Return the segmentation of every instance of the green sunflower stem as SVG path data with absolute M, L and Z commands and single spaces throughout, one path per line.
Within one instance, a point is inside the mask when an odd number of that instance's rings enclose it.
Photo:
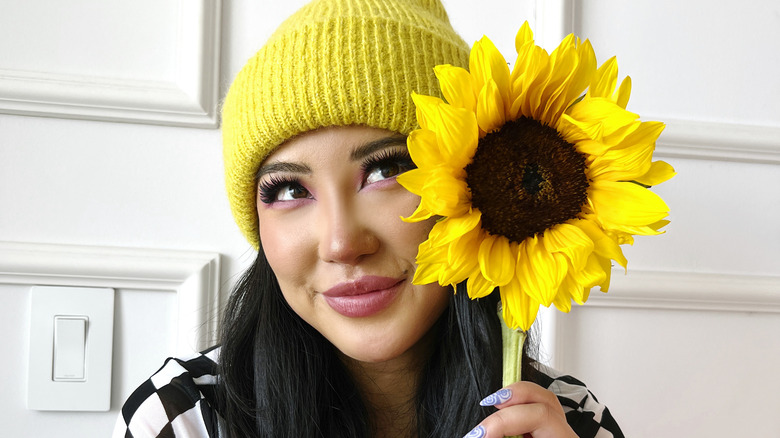
M 503 365 L 503 387 L 522 380 L 522 370 L 523 346 L 526 339 L 526 332 L 519 329 L 513 329 L 508 327 L 504 320 L 501 304 L 499 304 L 498 314 L 502 325 Z M 510 437 L 513 438 L 523 438 L 521 437 Z
M 503 387 L 516 382 L 521 381 L 522 377 L 521 368 L 522 370 L 522 350 L 526 337 L 526 333 L 519 329 L 512 329 L 508 327 L 501 317 L 502 325 L 503 361 Z

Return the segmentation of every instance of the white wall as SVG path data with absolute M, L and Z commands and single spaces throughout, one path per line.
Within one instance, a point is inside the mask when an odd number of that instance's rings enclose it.
M 659 141 L 657 156 L 673 164 L 680 175 L 656 189 L 670 205 L 672 222 L 664 236 L 639 239 L 627 250 L 629 274 L 615 273 L 613 290 L 566 315 L 550 314 L 543 322 L 550 362 L 584 380 L 617 417 L 629 437 L 779 436 L 780 422 L 776 417 L 780 353 L 773 335 L 780 327 L 780 192 L 780 82 L 780 6 L 774 0 L 752 0 L 738 5 L 719 1 L 517 0 L 445 0 L 454 25 L 470 43 L 486 33 L 505 55 L 512 52 L 515 29 L 526 19 L 535 27 L 539 42 L 550 49 L 570 30 L 591 39 L 600 61 L 617 54 L 622 74 L 631 74 L 634 87 L 629 109 L 669 125 Z M 56 2 L 0 0 L 0 213 L 0 242 L 132 248 L 221 254 L 221 282 L 227 286 L 254 256 L 233 224 L 223 190 L 220 135 L 213 127 L 214 107 L 210 92 L 222 96 L 234 75 L 280 21 L 304 1 L 227 0 L 217 9 L 212 2 L 165 0 L 133 2 L 82 0 L 65 7 Z M 61 413 L 28 411 L 25 406 L 29 320 L 29 283 L 0 280 L 0 345 L 5 353 L 0 381 L 4 391 L 0 404 L 5 436 L 107 436 L 124 397 L 182 345 L 181 297 L 170 287 L 117 284 L 112 411 L 105 413 Z M 217 19 L 216 48 L 188 36 L 209 36 L 209 18 Z M 222 66 L 218 77 L 210 66 Z

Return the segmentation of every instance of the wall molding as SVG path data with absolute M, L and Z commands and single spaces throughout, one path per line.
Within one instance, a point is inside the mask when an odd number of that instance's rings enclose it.
M 170 250 L 85 246 L 31 243 L 0 242 L 0 284 L 77 286 L 158 291 L 172 291 L 176 293 L 178 310 L 177 333 L 177 354 L 186 354 L 203 349 L 213 344 L 217 326 L 217 316 L 220 306 L 219 290 L 220 282 L 220 256 L 216 253 Z
M 701 311 L 766 313 L 780 315 L 780 276 L 653 271 L 649 270 L 629 270 L 625 276 L 621 270 L 613 270 L 609 294 L 601 293 L 597 287 L 593 289 L 587 302 L 582 306 L 575 305 L 573 311 L 585 311 L 589 308 L 650 309 L 661 311 Z M 571 329 L 567 321 L 567 315 L 553 308 L 542 310 L 542 338 L 543 350 L 551 354 L 550 363 L 553 367 L 561 367 L 566 364 L 567 331 Z
M 175 66 L 175 77 L 173 81 L 157 81 L 69 75 L 62 74 L 55 71 L 35 72 L 0 69 L 0 113 L 39 116 L 210 128 L 217 128 L 218 122 L 221 0 L 180 0 Z
M 534 31 L 534 37 L 536 44 L 550 51 L 556 47 L 564 37 L 575 30 L 574 26 L 574 22 L 576 11 L 576 7 L 573 0 L 536 0 L 534 8 L 535 10 L 535 15 L 534 19 L 536 24 Z
M 656 155 L 661 158 L 685 158 L 754 163 L 780 164 L 780 126 L 751 125 L 723 122 L 709 122 L 668 118 L 662 115 L 643 116 L 643 120 L 660 120 L 668 125 L 657 143 Z M 535 36 L 538 44 L 550 50 L 556 47 L 563 38 L 570 33 L 581 31 L 577 27 L 578 2 L 574 0 L 536 0 L 535 5 L 535 19 L 536 23 Z
M 667 158 L 687 158 L 756 163 L 780 164 L 780 127 L 726 123 L 673 120 L 658 118 L 666 123 L 667 127 L 657 142 L 657 156 Z
M 621 271 L 613 271 L 609 294 L 600 293 L 596 287 L 585 306 L 596 307 L 612 307 L 678 310 L 696 310 L 738 312 L 780 313 L 780 276 L 767 276 L 755 275 L 629 270 L 625 276 Z

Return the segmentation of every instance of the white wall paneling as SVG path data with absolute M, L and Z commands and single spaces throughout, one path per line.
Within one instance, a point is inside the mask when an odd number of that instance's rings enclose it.
M 70 6 L 68 13 L 77 13 L 90 19 L 70 22 L 78 29 L 56 26 L 62 19 L 51 12 L 55 5 L 37 0 L 15 4 L 13 8 L 3 12 L 6 18 L 0 18 L 1 33 L 7 44 L 18 44 L 18 39 L 29 38 L 25 33 L 31 27 L 37 36 L 50 34 L 61 40 L 53 49 L 52 44 L 27 44 L 27 50 L 3 50 L 0 60 L 0 113 L 213 128 L 218 125 L 219 64 L 221 0 L 166 0 L 162 2 L 137 2 L 111 5 L 98 0 L 85 0 Z M 51 58 L 79 58 L 84 66 L 42 62 Z M 114 24 L 118 28 L 123 20 L 139 23 L 123 33 L 103 26 Z M 120 53 L 126 47 L 133 47 L 133 55 Z M 78 36 L 89 31 L 86 44 Z M 154 31 L 144 30 L 144 26 L 160 26 Z M 172 11 L 170 19 L 162 13 L 165 9 Z M 128 14 L 123 18 L 117 10 L 124 10 Z
M 749 313 L 766 313 L 780 315 L 780 276 L 750 275 L 630 270 L 625 276 L 621 270 L 613 271 L 610 292 L 605 294 L 594 288 L 585 307 L 575 306 L 574 311 L 592 308 L 648 309 L 672 311 L 711 311 Z M 572 348 L 569 335 L 572 328 L 567 322 L 567 315 L 556 312 L 545 312 L 544 330 L 548 331 L 545 341 L 553 343 L 544 347 L 551 353 L 551 365 L 565 369 L 574 365 L 566 354 Z
M 534 6 L 535 13 L 533 17 L 536 25 L 533 29 L 536 44 L 551 52 L 566 35 L 573 32 L 574 26 L 574 22 L 575 6 L 572 0 L 536 0 Z
M 753 125 L 744 125 L 732 123 L 717 123 L 686 120 L 664 120 L 667 126 L 658 141 L 657 148 L 657 156 L 663 158 L 677 157 L 684 158 L 713 159 L 717 160 L 780 164 L 780 127 Z
M 780 424 L 774 414 L 780 383 L 774 377 L 780 364 L 776 335 L 780 320 L 780 276 L 668 272 L 630 270 L 627 276 L 615 271 L 609 294 L 593 291 L 587 305 L 575 307 L 570 314 L 547 312 L 544 329 L 553 343 L 545 349 L 552 352 L 552 365 L 585 381 L 599 398 L 607 403 L 627 436 L 662 436 L 684 437 L 725 436 L 779 436 Z
M 122 288 L 149 291 L 172 291 L 176 293 L 178 306 L 177 337 L 177 354 L 187 355 L 213 344 L 217 321 L 216 314 L 219 308 L 219 255 L 214 253 L 147 249 L 0 242 L 0 284 L 69 286 Z
M 761 27 L 758 21 L 780 16 L 777 6 L 772 10 L 769 2 L 755 2 L 735 16 L 728 7 L 721 8 L 709 1 L 699 0 L 683 5 L 669 1 L 642 1 L 627 3 L 614 0 L 537 0 L 535 4 L 536 42 L 549 50 L 554 49 L 564 36 L 573 32 L 583 38 L 590 38 L 601 62 L 616 54 L 622 74 L 634 76 L 634 95 L 645 92 L 629 103 L 629 110 L 637 111 L 644 120 L 662 120 L 668 125 L 658 142 L 658 158 L 676 157 L 780 164 L 780 125 L 771 117 L 779 111 L 775 97 L 780 90 L 772 68 L 755 69 L 753 63 L 769 61 L 751 56 L 752 52 L 773 53 L 780 32 L 777 25 Z M 752 80 L 764 86 L 767 92 L 754 95 L 748 104 L 758 116 L 753 118 L 737 108 L 736 101 L 745 106 L 737 93 L 747 84 L 738 85 L 745 79 L 743 69 L 755 76 Z M 697 10 L 707 22 L 707 31 L 679 20 L 692 18 L 681 10 Z M 731 32 L 724 30 L 741 24 L 752 25 L 759 29 L 751 32 Z M 731 70 L 712 74 L 713 61 Z M 675 61 L 679 57 L 690 62 L 693 68 L 686 70 Z M 640 88 L 643 81 L 658 87 L 654 90 Z M 734 82 L 724 82 L 722 76 L 734 76 Z M 720 44 L 710 38 L 722 39 L 728 43 Z M 771 62 L 780 65 L 779 58 L 774 57 Z M 651 105 L 643 101 L 656 100 Z
M 0 407 L 8 419 L 3 436 L 108 436 L 125 398 L 177 350 L 190 351 L 209 344 L 200 333 L 214 333 L 218 262 L 226 290 L 255 255 L 233 224 L 225 194 L 217 131 L 152 125 L 216 126 L 217 64 L 221 61 L 222 90 L 283 19 L 307 1 L 124 0 L 0 0 L 0 241 L 33 242 L 0 245 L 0 322 L 7 359 Z M 776 218 L 780 215 L 780 98 L 780 56 L 780 1 L 752 0 L 735 6 L 722 0 L 443 0 L 452 22 L 469 44 L 487 34 L 510 62 L 516 29 L 528 19 L 541 46 L 552 49 L 570 32 L 591 40 L 600 62 L 617 55 L 621 73 L 634 79 L 630 108 L 647 120 L 662 120 L 668 125 L 658 142 L 657 156 L 670 162 L 680 175 L 654 189 L 672 208 L 667 234 L 645 239 L 625 251 L 630 263 L 627 276 L 616 269 L 610 294 L 594 291 L 588 303 L 565 315 L 552 310 L 539 319 L 554 365 L 582 380 L 609 406 L 628 436 L 780 436 L 775 394 L 780 393 L 780 352 L 777 347 L 780 241 Z M 28 411 L 24 403 L 29 321 L 28 295 L 31 284 L 93 285 L 117 288 L 111 412 L 83 414 Z M 170 248 L 178 251 L 130 249 L 139 247 Z M 94 123 L 91 119 L 139 123 Z

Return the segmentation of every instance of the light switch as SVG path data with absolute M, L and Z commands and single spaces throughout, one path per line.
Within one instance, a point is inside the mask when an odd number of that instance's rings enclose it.
M 86 316 L 55 316 L 54 333 L 54 351 L 53 380 L 58 381 L 84 381 L 85 377 L 85 361 L 86 335 L 88 319 Z
M 45 411 L 106 411 L 110 410 L 113 338 L 114 290 L 109 288 L 50 286 L 33 286 L 30 291 L 30 338 L 28 370 L 27 405 L 29 409 Z

